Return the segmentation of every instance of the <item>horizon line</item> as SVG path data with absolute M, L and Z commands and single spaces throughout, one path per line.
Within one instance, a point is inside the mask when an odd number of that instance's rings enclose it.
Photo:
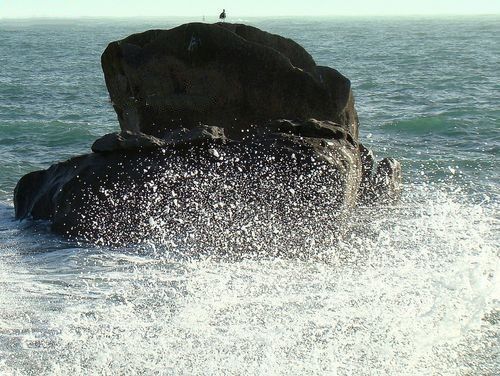
M 417 17 L 427 17 L 431 18 L 440 17 L 462 17 L 495 16 L 500 16 L 500 12 L 496 13 L 403 13 L 399 14 L 395 13 L 383 14 L 385 13 L 361 14 L 340 14 L 318 15 L 267 15 L 263 16 L 257 15 L 237 15 L 231 16 L 231 19 L 251 18 L 270 19 L 297 18 L 349 18 L 392 17 L 402 17 L 406 18 Z M 107 15 L 51 15 L 11 16 L 0 16 L 0 20 L 39 20 L 43 19 L 47 20 L 82 19 L 156 19 L 179 18 L 202 18 L 204 17 L 218 19 L 218 15 L 205 15 L 201 14 L 199 15 L 125 15 L 121 16 Z

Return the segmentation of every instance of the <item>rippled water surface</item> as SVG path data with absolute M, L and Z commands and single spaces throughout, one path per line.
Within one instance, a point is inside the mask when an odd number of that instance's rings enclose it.
M 49 233 L 47 223 L 13 222 L 12 192 L 18 179 L 25 173 L 90 150 L 91 143 L 99 136 L 118 129 L 100 67 L 100 55 L 109 42 L 149 28 L 168 28 L 189 20 L 48 20 L 0 21 L 0 284 L 0 375 L 69 374 L 191 374 L 488 375 L 500 375 L 499 207 L 500 85 L 500 19 L 496 17 L 357 19 L 251 19 L 242 21 L 294 39 L 306 47 L 319 64 L 333 66 L 351 79 L 361 123 L 361 138 L 379 157 L 394 156 L 402 162 L 405 176 L 405 192 L 401 204 L 377 209 L 357 208 L 345 234 L 332 249 L 316 249 L 321 256 L 308 259 L 262 257 L 245 259 L 182 256 L 172 245 L 149 241 L 125 248 L 108 248 L 67 241 Z

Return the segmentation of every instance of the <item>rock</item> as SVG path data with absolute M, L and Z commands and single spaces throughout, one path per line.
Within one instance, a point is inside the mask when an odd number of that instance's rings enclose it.
M 137 134 L 130 131 L 123 131 L 119 133 L 110 133 L 100 138 L 94 142 L 91 148 L 93 152 L 108 152 L 122 150 L 144 150 L 157 148 L 166 145 L 166 141 L 161 140 L 155 137 L 138 132 Z
M 216 131 L 210 136 L 199 131 L 200 138 L 168 142 L 155 148 L 138 148 L 133 152 L 129 149 L 105 147 L 102 152 L 85 155 L 51 166 L 48 170 L 27 174 L 17 185 L 15 195 L 16 218 L 51 219 L 53 230 L 58 233 L 104 244 L 121 244 L 140 241 L 145 238 L 171 242 L 184 247 L 194 243 L 208 250 L 226 251 L 254 246 L 260 250 L 273 253 L 293 249 L 305 251 L 313 236 L 317 245 L 329 241 L 339 234 L 341 219 L 356 203 L 356 195 L 361 177 L 358 147 L 336 133 L 332 139 L 300 135 L 301 129 L 309 129 L 303 124 L 289 122 L 291 132 L 279 132 L 276 126 L 250 128 L 245 136 L 237 140 L 221 137 Z M 331 130 L 338 126 L 311 120 L 318 128 Z M 270 230 L 274 238 L 263 245 L 262 239 L 269 237 Z M 37 189 L 31 188 L 36 180 Z
M 293 134 L 299 136 L 307 137 L 322 138 L 334 140 L 338 140 L 342 139 L 347 141 L 353 146 L 357 146 L 357 143 L 351 135 L 344 130 L 342 126 L 331 121 L 319 121 L 315 119 L 310 119 L 302 122 L 298 122 L 284 119 L 279 119 L 269 122 L 268 128 L 278 133 Z
M 222 23 L 218 23 L 217 25 L 233 32 L 247 41 L 269 47 L 279 52 L 290 60 L 292 65 L 305 71 L 311 74 L 316 74 L 316 63 L 312 57 L 304 48 L 294 41 L 288 38 L 266 32 L 251 26 L 242 24 Z
M 374 180 L 373 185 L 375 193 L 375 197 L 377 201 L 381 201 L 385 203 L 393 203 L 399 200 L 402 192 L 402 170 L 400 162 L 392 158 L 384 158 L 378 163 L 377 170 L 374 176 Z
M 53 231 L 67 236 L 105 244 L 122 244 L 147 240 L 172 245 L 184 251 L 196 248 L 205 250 L 280 253 L 301 253 L 330 245 L 343 231 L 343 219 L 356 204 L 391 203 L 401 194 L 401 165 L 392 158 L 382 160 L 374 173 L 374 155 L 358 141 L 358 121 L 349 80 L 333 68 L 317 66 L 311 56 L 294 41 L 249 26 L 227 23 L 211 25 L 194 23 L 167 30 L 153 30 L 131 36 L 109 45 L 102 56 L 102 64 L 108 89 L 120 123 L 121 132 L 104 135 L 92 145 L 92 152 L 23 176 L 15 188 L 14 201 L 17 220 L 27 218 L 51 220 Z
M 374 172 L 375 158 L 373 152 L 360 143 L 359 145 L 361 164 L 361 173 L 362 177 L 360 182 L 359 195 L 360 200 L 367 202 L 373 199 L 373 176 Z
M 316 66 L 311 56 L 294 41 L 244 25 L 190 23 L 168 30 L 153 30 L 130 36 L 120 41 L 110 43 L 103 54 L 101 60 L 107 86 L 122 130 L 149 134 L 163 138 L 166 132 L 181 127 L 190 128 L 202 124 L 222 127 L 236 133 L 252 124 L 261 124 L 271 119 L 305 120 L 311 118 L 334 121 L 339 124 L 356 139 L 358 132 L 358 122 L 349 80 L 338 72 L 330 68 Z
M 209 139 L 224 139 L 224 129 L 219 127 L 200 125 L 191 129 L 181 128 L 172 130 L 165 134 L 166 139 L 161 139 L 138 132 L 124 131 L 107 134 L 95 141 L 91 148 L 94 153 L 101 153 L 115 151 L 138 151 L 152 149 L 183 141 L 196 143 L 202 140 Z
M 361 181 L 358 198 L 360 202 L 366 205 L 388 204 L 392 204 L 396 202 L 400 199 L 402 191 L 402 170 L 400 162 L 392 158 L 385 158 L 378 162 L 376 171 L 374 171 L 375 161 L 372 151 L 368 149 L 361 144 L 360 144 L 362 166 Z

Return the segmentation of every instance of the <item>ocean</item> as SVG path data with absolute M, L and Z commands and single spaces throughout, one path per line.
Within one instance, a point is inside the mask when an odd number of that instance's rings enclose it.
M 69 240 L 50 234 L 47 222 L 14 221 L 13 189 L 23 174 L 89 151 L 94 139 L 119 129 L 100 67 L 100 56 L 109 42 L 152 28 L 168 28 L 197 19 L 60 19 L 0 20 L 0 375 L 243 375 L 500 375 L 499 151 L 500 145 L 500 16 L 464 17 L 231 19 L 294 39 L 309 51 L 318 64 L 332 66 L 351 79 L 360 119 L 360 139 L 379 159 L 391 155 L 402 162 L 405 190 L 400 204 L 377 208 L 359 207 L 353 213 L 348 232 L 332 249 L 318 249 L 322 259 L 267 258 L 181 257 L 169 245 L 147 241 L 126 247 L 102 247 Z

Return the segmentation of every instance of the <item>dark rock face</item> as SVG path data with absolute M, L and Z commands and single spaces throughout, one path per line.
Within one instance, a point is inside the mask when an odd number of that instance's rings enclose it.
M 260 124 L 268 120 L 281 118 L 303 120 L 314 118 L 321 120 L 331 120 L 341 125 L 357 139 L 358 122 L 349 80 L 334 69 L 316 66 L 311 56 L 294 41 L 245 25 L 192 23 L 169 30 L 153 30 L 130 36 L 121 41 L 111 43 L 102 55 L 102 65 L 107 86 L 122 130 L 138 131 L 160 137 L 167 131 L 180 126 L 190 128 L 201 123 L 238 131 L 250 124 Z
M 312 234 L 321 233 L 324 241 L 330 240 L 339 233 L 339 219 L 354 206 L 360 178 L 358 146 L 345 138 L 345 131 L 332 123 L 324 125 L 317 121 L 318 133 L 329 138 L 310 137 L 311 131 L 305 124 L 277 121 L 267 125 L 266 129 L 250 129 L 238 140 L 220 137 L 222 130 L 209 134 L 206 129 L 197 129 L 198 138 L 169 143 L 157 148 L 144 147 L 133 152 L 113 142 L 101 152 L 81 156 L 53 166 L 47 170 L 31 173 L 22 178 L 16 189 L 16 216 L 51 220 L 55 232 L 107 244 L 132 242 L 157 236 L 185 247 L 191 242 L 221 251 L 238 249 L 243 251 L 248 247 L 269 252 L 281 252 L 292 244 L 297 249 L 306 249 Z M 270 231 L 274 234 L 273 240 L 263 244 Z M 37 190 L 30 189 L 36 180 Z M 103 142 L 114 136 L 106 135 Z M 184 239 L 179 233 L 190 237 Z
M 151 30 L 110 44 L 101 58 L 107 86 L 120 122 L 121 132 L 105 135 L 92 144 L 92 152 L 26 175 L 17 184 L 14 195 L 16 217 L 51 220 L 53 230 L 61 234 L 107 244 L 121 244 L 149 239 L 179 246 L 186 251 L 196 244 L 209 251 L 263 251 L 273 253 L 314 250 L 322 244 L 329 245 L 342 231 L 343 219 L 356 204 L 393 203 L 401 194 L 401 165 L 392 158 L 383 159 L 376 168 L 373 154 L 358 142 L 358 122 L 349 80 L 332 68 L 317 66 L 311 56 L 294 41 L 247 26 L 224 24 L 186 24 L 170 30 Z

